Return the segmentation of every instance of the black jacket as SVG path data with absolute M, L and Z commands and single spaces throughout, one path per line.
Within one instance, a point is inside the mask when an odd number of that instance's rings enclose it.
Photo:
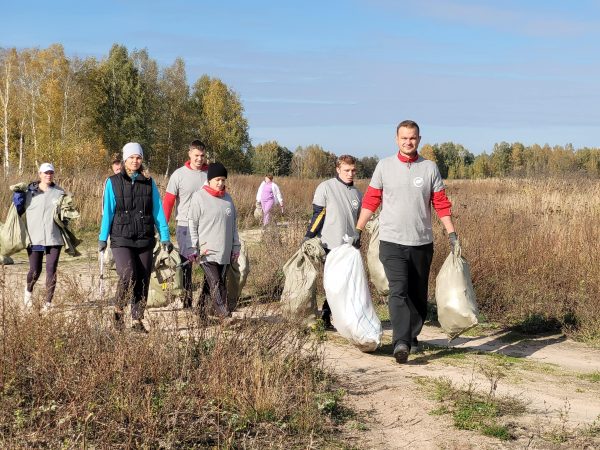
M 109 178 L 115 196 L 116 206 L 110 234 L 111 240 L 111 247 L 130 247 L 142 248 L 155 245 L 152 193 L 152 180 L 139 173 L 134 182 L 123 169 L 122 172 Z

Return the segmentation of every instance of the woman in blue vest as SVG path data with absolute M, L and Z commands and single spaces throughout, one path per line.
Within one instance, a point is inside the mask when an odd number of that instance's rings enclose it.
M 170 241 L 168 226 L 164 215 L 159 192 L 154 181 L 150 178 L 144 175 L 142 147 L 137 143 L 128 143 L 123 148 L 123 165 L 120 173 L 111 176 L 106 183 L 104 194 L 102 223 L 99 238 L 99 251 L 104 252 L 110 235 L 111 247 L 119 279 L 115 299 L 114 321 L 117 329 L 124 329 L 124 308 L 127 303 L 131 303 L 132 330 L 145 333 L 147 330 L 142 322 L 149 285 L 155 241 L 155 226 L 159 232 L 161 243 L 167 251 L 171 251 L 173 247 Z

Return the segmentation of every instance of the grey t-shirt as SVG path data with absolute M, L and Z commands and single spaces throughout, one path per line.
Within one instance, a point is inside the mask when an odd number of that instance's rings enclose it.
M 27 224 L 27 230 L 33 246 L 41 245 L 46 246 L 61 246 L 65 244 L 61 234 L 59 226 L 54 222 L 54 213 L 56 209 L 58 201 L 64 193 L 63 189 L 56 185 L 47 188 L 46 192 L 39 190 L 33 192 L 27 191 L 25 203 L 26 208 L 25 213 Z
M 331 249 L 343 244 L 343 237 L 345 233 L 352 239 L 356 233 L 356 223 L 358 219 L 362 198 L 361 192 L 354 186 L 347 186 L 335 177 L 319 184 L 315 192 L 313 200 L 313 204 L 324 207 L 326 209 L 324 222 L 321 231 L 321 241 L 324 247 Z
M 395 155 L 382 160 L 377 164 L 369 186 L 383 191 L 380 219 L 380 240 L 410 246 L 424 245 L 433 242 L 431 211 L 431 201 L 432 193 L 444 189 L 444 184 L 436 164 L 419 156 L 415 162 L 409 163 L 402 162 Z
M 166 192 L 174 195 L 177 197 L 175 210 L 177 225 L 184 226 L 188 226 L 188 214 L 190 202 L 193 193 L 199 191 L 207 180 L 207 171 L 193 170 L 186 165 L 184 165 L 173 172 L 169 180 L 167 187 Z
M 209 254 L 201 257 L 201 262 L 215 262 L 219 264 L 229 264 L 232 251 L 240 252 L 240 244 L 237 226 L 237 213 L 231 197 L 227 192 L 223 197 L 215 197 L 202 189 L 192 194 L 189 211 L 189 229 L 193 248 L 198 248 L 201 243 L 200 251 L 207 249 L 212 250 Z

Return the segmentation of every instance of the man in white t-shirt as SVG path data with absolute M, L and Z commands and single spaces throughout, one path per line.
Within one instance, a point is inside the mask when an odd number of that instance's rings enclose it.
M 356 159 L 349 155 L 341 155 L 336 162 L 336 176 L 319 184 L 315 192 L 313 200 L 313 215 L 304 239 L 308 239 L 318 236 L 326 253 L 343 244 L 343 236 L 348 235 L 353 241 L 353 245 L 360 247 L 359 234 L 356 229 L 356 223 L 360 209 L 362 194 L 354 185 L 353 181 L 356 171 Z M 321 315 L 325 328 L 332 329 L 331 312 L 327 300 L 325 300 Z
M 175 204 L 176 218 L 176 236 L 180 256 L 185 260 L 194 252 L 188 227 L 190 203 L 193 194 L 201 189 L 207 180 L 207 173 L 208 165 L 205 145 L 199 140 L 195 140 L 190 143 L 188 152 L 189 160 L 181 167 L 174 171 L 169 180 L 163 202 L 163 210 L 168 223 L 173 208 Z M 190 308 L 192 304 L 192 264 L 188 264 L 182 267 L 183 273 L 184 296 L 183 303 L 184 308 Z
M 393 354 L 398 363 L 405 363 L 411 350 L 417 350 L 418 338 L 427 315 L 428 282 L 433 253 L 433 239 L 431 213 L 432 205 L 446 230 L 453 248 L 457 238 L 451 217 L 451 204 L 445 193 L 445 187 L 436 163 L 425 159 L 416 152 L 421 138 L 417 122 L 406 120 L 397 125 L 396 140 L 399 150 L 397 154 L 381 160 L 377 165 L 363 200 L 361 212 L 356 227 L 361 231 L 380 205 L 380 258 L 389 282 L 389 300 L 388 304 L 393 331 Z

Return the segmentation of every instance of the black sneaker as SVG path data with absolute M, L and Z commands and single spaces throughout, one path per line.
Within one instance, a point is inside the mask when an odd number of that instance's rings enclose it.
M 141 320 L 133 320 L 132 323 L 131 330 L 135 332 L 140 333 L 146 334 L 149 332 L 148 331 Z
M 394 358 L 396 359 L 397 363 L 402 364 L 406 363 L 408 359 L 409 352 L 409 348 L 406 344 L 402 343 L 398 343 L 395 347 L 393 353 Z
M 331 316 L 329 315 L 324 315 L 326 316 L 322 316 L 322 320 L 325 330 L 335 330 L 335 328 L 332 323 L 331 320 Z
M 417 339 L 415 339 L 411 342 L 410 353 L 411 354 L 413 354 L 420 353 L 422 350 Z
M 122 331 L 123 330 L 125 326 L 124 317 L 124 312 L 121 310 L 115 309 L 114 312 L 113 319 L 113 323 L 115 327 L 118 331 Z
M 182 302 L 182 308 L 185 309 L 191 309 L 192 307 L 192 300 L 191 296 L 185 296 Z

